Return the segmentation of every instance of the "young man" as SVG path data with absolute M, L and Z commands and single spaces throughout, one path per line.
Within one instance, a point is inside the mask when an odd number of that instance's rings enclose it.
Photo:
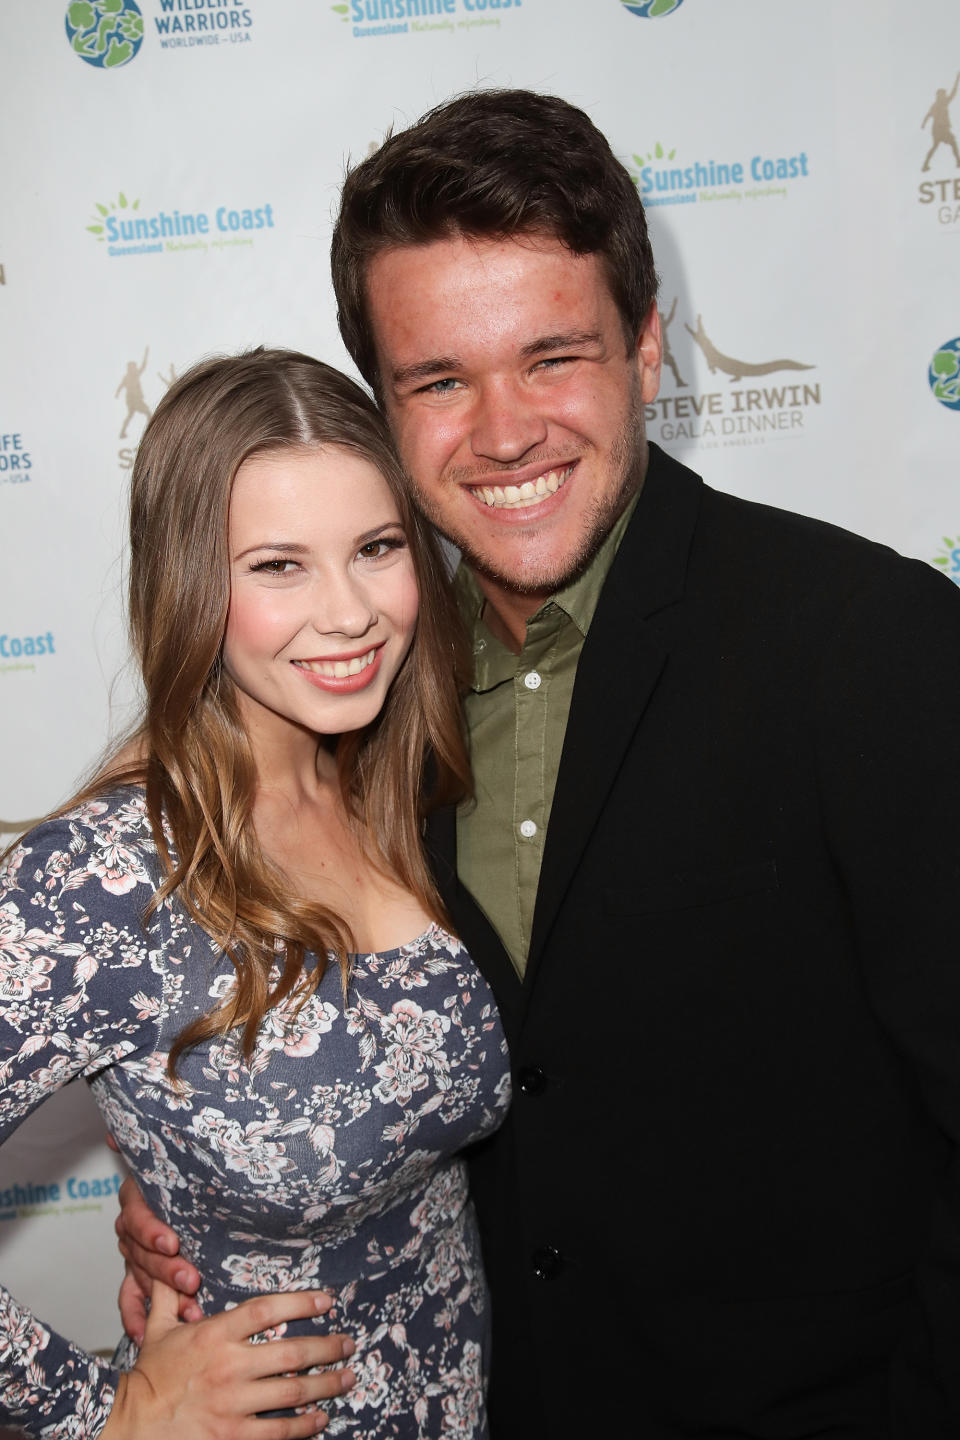
M 644 439 L 643 406 L 656 395 L 661 351 L 652 258 L 637 190 L 587 117 L 562 101 L 521 92 L 487 92 L 452 101 L 388 142 L 348 177 L 332 251 L 345 342 L 387 413 L 422 509 L 462 549 L 461 592 L 477 669 L 467 707 L 478 798 L 456 817 L 439 815 L 429 838 L 458 929 L 494 986 L 511 1042 L 516 1097 L 508 1126 L 474 1156 L 472 1175 L 493 1297 L 492 1440 L 546 1440 L 567 1432 L 658 1440 L 945 1439 L 960 1433 L 960 959 L 950 937 L 959 873 L 960 594 L 927 567 L 833 528 L 716 493 Z M 158 1231 L 134 1205 L 129 1223 L 151 1242 Z M 183 1266 L 147 1259 L 166 1278 Z

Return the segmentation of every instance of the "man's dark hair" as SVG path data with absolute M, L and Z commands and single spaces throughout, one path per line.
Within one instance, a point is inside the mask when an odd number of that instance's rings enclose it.
M 599 254 L 628 339 L 632 345 L 656 296 L 657 282 L 643 207 L 633 180 L 585 113 L 562 99 L 522 90 L 486 90 L 463 95 L 432 110 L 408 130 L 388 135 L 380 149 L 349 172 L 345 182 L 330 255 L 342 340 L 366 380 L 379 392 L 376 354 L 365 289 L 366 268 L 375 255 L 390 248 L 423 244 L 458 235 L 493 238 L 541 234 L 556 238 L 577 255 Z

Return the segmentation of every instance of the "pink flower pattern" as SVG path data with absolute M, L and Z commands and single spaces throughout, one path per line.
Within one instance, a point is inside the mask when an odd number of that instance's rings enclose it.
M 327 1435 L 370 1440 L 484 1440 L 488 1304 L 461 1149 L 499 1125 L 511 1097 L 505 1043 L 490 991 L 458 941 L 437 926 L 388 953 L 355 956 L 346 1000 L 334 965 L 299 1011 L 296 996 L 267 1013 L 248 1063 L 233 1033 L 201 1044 L 182 1058 L 175 1083 L 166 1072 L 170 1044 L 187 1022 L 230 991 L 234 968 L 174 901 L 167 899 L 144 928 L 143 913 L 160 880 L 159 867 L 141 793 L 130 787 L 32 831 L 0 871 L 0 1139 L 55 1088 L 83 1075 L 151 1206 L 180 1233 L 183 1252 L 205 1277 L 199 1300 L 209 1313 L 272 1289 L 322 1286 L 336 1296 L 336 1324 L 354 1338 L 357 1386 L 330 1406 Z M 100 1433 L 113 1401 L 116 1371 L 49 1329 L 0 1287 L 0 1411 L 32 1436 L 84 1440 Z

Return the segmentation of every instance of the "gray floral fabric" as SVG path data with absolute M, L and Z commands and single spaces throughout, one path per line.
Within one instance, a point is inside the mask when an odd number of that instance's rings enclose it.
M 200 1045 L 181 1060 L 175 1084 L 165 1072 L 173 1037 L 230 989 L 233 966 L 173 899 L 143 925 L 144 908 L 160 882 L 157 855 L 140 790 L 127 788 L 34 829 L 0 871 L 0 1141 L 53 1090 L 79 1076 L 88 1081 L 108 1126 L 152 1208 L 179 1233 L 183 1253 L 205 1277 L 199 1300 L 208 1314 L 256 1294 L 288 1288 L 324 1288 L 337 1298 L 332 1317 L 290 1324 L 288 1334 L 313 1324 L 349 1333 L 356 1342 L 356 1387 L 327 1406 L 330 1434 L 375 1440 L 478 1440 L 485 1435 L 484 1386 L 488 1344 L 488 1304 L 461 1149 L 497 1127 L 510 1100 L 506 1044 L 491 993 L 459 941 L 436 925 L 393 951 L 355 957 L 346 998 L 334 964 L 303 1008 L 287 1003 L 265 1016 L 251 1062 L 244 1062 L 234 1033 Z M 96 1437 L 110 1412 L 117 1372 L 53 1332 L 0 1287 L 0 1416 L 42 1437 Z

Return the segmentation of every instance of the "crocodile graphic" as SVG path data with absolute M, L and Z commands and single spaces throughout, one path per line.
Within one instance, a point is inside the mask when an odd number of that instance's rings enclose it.
M 780 359 L 757 364 L 738 360 L 724 354 L 708 339 L 703 327 L 702 316 L 698 315 L 696 331 L 685 323 L 685 328 L 704 353 L 711 373 L 719 371 L 729 375 L 732 382 L 737 382 L 747 376 L 761 376 L 784 370 L 809 370 L 817 367 L 788 359 Z

